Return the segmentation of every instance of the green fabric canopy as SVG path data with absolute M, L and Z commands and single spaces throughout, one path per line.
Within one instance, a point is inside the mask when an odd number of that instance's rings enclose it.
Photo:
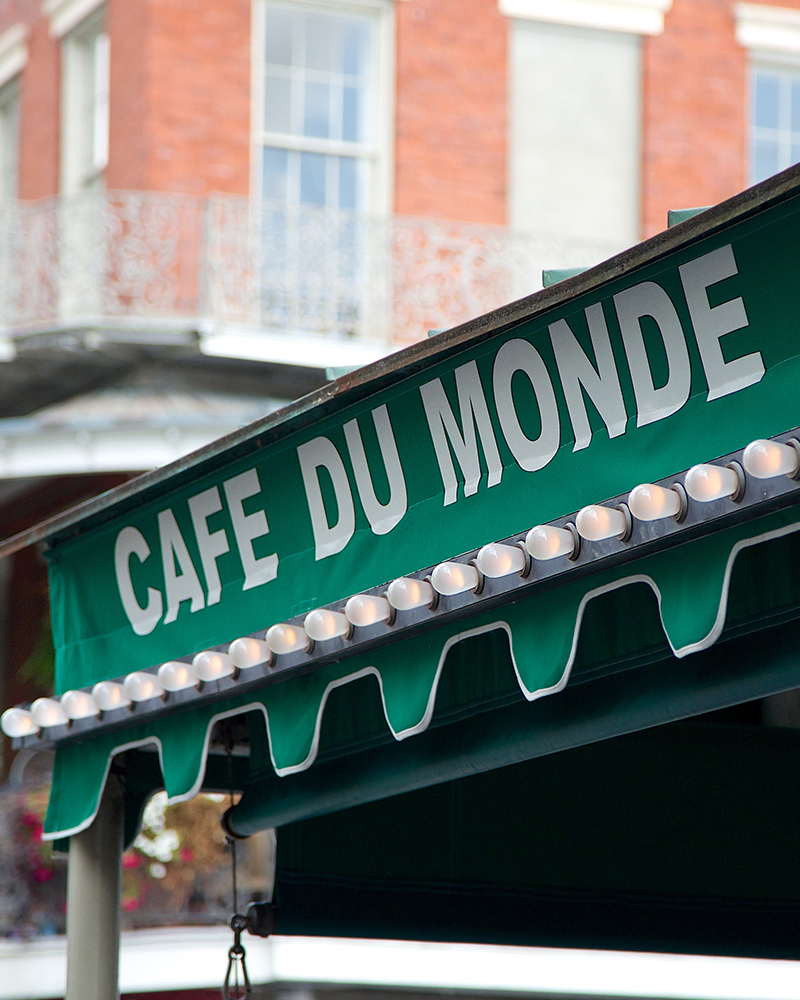
M 59 749 L 45 836 L 53 839 L 79 831 L 92 822 L 111 759 L 123 751 L 154 744 L 158 749 L 164 786 L 173 801 L 191 798 L 203 785 L 210 731 L 218 719 L 250 712 L 251 779 L 268 769 L 291 791 L 292 778 L 311 767 L 318 755 L 323 727 L 327 727 L 326 761 L 392 740 L 410 742 L 433 723 L 443 727 L 525 699 L 528 703 L 563 690 L 572 678 L 581 648 L 580 681 L 595 672 L 617 672 L 656 655 L 682 658 L 712 646 L 725 629 L 757 628 L 778 615 L 792 615 L 800 605 L 800 521 L 797 508 L 792 508 L 555 588 L 469 619 L 469 628 L 458 622 L 265 688 L 256 695 L 243 695 L 116 733 L 101 735 Z M 247 794 L 236 820 L 243 833 L 275 824 L 281 818 L 277 801 L 274 815 L 260 797 L 250 821 Z M 322 809 L 319 796 L 311 795 L 290 818 L 317 815 Z M 631 721 L 620 711 L 617 733 L 663 721 L 654 711 L 651 721 Z M 514 673 L 507 677 L 490 665 L 499 662 L 496 650 L 508 650 Z M 790 681 L 770 677 L 762 694 L 792 686 Z M 326 706 L 333 692 L 345 688 L 332 710 Z M 445 766 L 438 775 L 438 782 L 454 776 Z M 448 677 L 444 699 L 440 691 L 443 675 Z M 407 787 L 399 777 L 395 791 Z M 727 691 L 722 701 L 737 700 Z
M 252 683 L 234 675 L 137 712 L 87 720 L 56 734 L 55 774 L 44 837 L 64 838 L 91 825 L 112 760 L 123 776 L 129 837 L 148 794 L 163 786 L 174 802 L 233 784 L 244 793 L 226 821 L 235 836 L 278 827 L 278 927 L 285 933 L 355 934 L 800 957 L 800 869 L 795 860 L 800 743 L 795 734 L 690 720 L 800 686 L 800 488 L 782 477 L 772 483 L 748 476 L 743 494 L 705 504 L 690 498 L 684 523 L 633 521 L 630 537 L 590 542 L 550 578 L 540 562 L 517 589 L 496 583 L 413 612 L 332 642 L 255 665 Z M 641 482 L 683 489 L 685 471 L 697 463 L 727 463 L 756 438 L 788 438 L 800 424 L 797 277 L 800 272 L 800 166 L 616 258 L 351 376 L 167 469 L 157 471 L 29 535 L 48 540 L 57 694 L 216 649 L 324 607 L 340 611 L 351 594 L 382 593 L 389 582 L 503 540 L 517 544 L 534 524 L 564 522 L 586 504 L 619 504 Z M 250 755 L 224 760 L 211 746 L 215 724 L 231 718 Z M 475 830 L 491 849 L 475 848 Z

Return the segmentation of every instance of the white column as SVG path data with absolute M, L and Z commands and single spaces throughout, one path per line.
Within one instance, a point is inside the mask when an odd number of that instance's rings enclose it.
M 96 818 L 89 828 L 70 839 L 67 898 L 67 979 L 66 1000 L 117 1000 L 119 993 L 120 904 L 121 898 L 121 859 L 123 843 L 124 811 L 122 792 L 118 781 L 113 775 L 109 775 Z

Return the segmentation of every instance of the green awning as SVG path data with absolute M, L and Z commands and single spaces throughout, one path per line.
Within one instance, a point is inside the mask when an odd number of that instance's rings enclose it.
M 470 770 L 482 770 L 798 686 L 800 671 L 793 658 L 775 670 L 751 659 L 740 676 L 719 668 L 690 694 L 678 663 L 712 646 L 723 635 L 764 628 L 798 613 L 800 606 L 800 520 L 795 507 L 538 594 L 469 619 L 469 629 L 459 622 L 323 668 L 252 693 L 60 748 L 45 836 L 60 837 L 84 828 L 92 820 L 111 759 L 122 752 L 149 745 L 158 746 L 164 788 L 175 801 L 192 797 L 203 786 L 209 737 L 215 722 L 230 715 L 248 713 L 251 753 L 247 791 L 231 822 L 241 834 L 457 777 Z M 540 713 L 522 706 L 550 694 L 622 676 L 638 705 L 635 711 L 626 699 L 609 718 L 605 708 L 600 719 L 576 713 L 573 728 L 562 718 L 565 737 L 557 741 L 549 725 L 534 733 Z M 388 760 L 361 788 L 347 771 L 357 761 L 360 768 L 368 749 Z M 463 734 L 478 726 L 496 730 L 473 760 Z M 325 773 L 295 788 L 292 783 L 318 759 L 321 747 Z M 435 731 L 436 753 L 412 743 L 431 726 Z M 385 751 L 395 741 L 405 748 L 393 756 Z
M 382 596 L 392 579 L 420 578 L 444 560 L 465 563 L 486 543 L 519 544 L 534 525 L 565 526 L 585 504 L 622 505 L 636 484 L 655 482 L 670 490 L 695 463 L 729 463 L 753 438 L 787 439 L 800 424 L 797 277 L 800 272 L 800 167 L 792 170 L 599 266 L 356 373 L 168 468 L 150 474 L 24 536 L 48 541 L 57 695 L 144 672 L 151 680 L 169 660 L 189 665 L 202 650 L 225 654 L 230 643 L 287 623 L 298 630 L 311 609 L 342 610 L 351 595 Z M 20 745 L 54 744 L 57 764 L 45 836 L 66 837 L 91 823 L 112 758 L 122 758 L 132 813 L 160 783 L 176 801 L 224 780 L 208 746 L 215 723 L 236 715 L 246 719 L 249 760 L 236 771 L 244 796 L 229 820 L 236 833 L 295 823 L 526 761 L 799 686 L 794 623 L 800 603 L 800 486 L 784 477 L 774 483 L 749 478 L 742 498 L 690 503 L 685 521 L 633 521 L 630 535 L 585 543 L 575 560 L 538 561 L 529 577 L 497 581 L 354 631 L 354 637 L 324 640 L 197 687 L 20 738 Z

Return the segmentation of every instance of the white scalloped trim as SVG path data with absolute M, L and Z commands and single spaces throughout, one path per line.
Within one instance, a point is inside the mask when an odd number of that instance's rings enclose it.
M 678 658 L 709 648 L 720 636 L 726 619 L 730 581 L 735 560 L 739 552 L 746 548 L 800 531 L 800 521 L 737 542 L 732 546 L 727 559 L 716 617 L 712 628 L 703 638 L 680 648 L 674 646 L 665 627 L 661 610 L 661 593 L 653 578 L 646 574 L 632 574 L 586 592 L 581 600 L 576 615 L 571 649 L 560 680 L 548 688 L 529 690 L 521 678 L 514 653 L 512 629 L 507 622 L 501 619 L 486 625 L 454 634 L 444 643 L 424 714 L 418 725 L 395 732 L 389 720 L 381 676 L 378 668 L 371 666 L 361 668 L 330 682 L 326 687 L 320 700 L 311 747 L 306 758 L 298 764 L 280 768 L 276 764 L 273 752 L 268 711 L 262 702 L 258 701 L 215 714 L 208 723 L 202 753 L 202 761 L 195 782 L 186 793 L 169 798 L 170 804 L 187 801 L 195 797 L 202 788 L 211 733 L 217 721 L 256 710 L 264 716 L 271 761 L 277 775 L 282 777 L 308 770 L 318 753 L 322 720 L 329 695 L 336 688 L 369 675 L 377 677 L 386 724 L 396 740 L 401 741 L 426 730 L 432 719 L 441 672 L 449 650 L 457 643 L 474 636 L 498 629 L 504 629 L 508 635 L 511 660 L 520 690 L 529 702 L 560 691 L 566 686 L 574 663 L 585 608 L 591 599 L 629 585 L 641 582 L 650 586 L 657 600 L 662 628 L 673 653 Z M 112 759 L 117 753 L 150 744 L 157 745 L 163 775 L 163 751 L 160 739 L 154 736 L 118 745 L 111 751 L 92 815 L 75 828 L 41 835 L 43 840 L 52 840 L 74 835 L 89 827 L 95 818 Z

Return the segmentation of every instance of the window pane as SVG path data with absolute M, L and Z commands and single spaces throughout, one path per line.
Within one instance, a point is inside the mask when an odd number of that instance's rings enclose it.
M 778 75 L 756 72 L 755 80 L 754 124 L 758 127 L 779 128 L 779 79 Z
M 266 24 L 266 62 L 279 65 L 291 65 L 293 61 L 293 39 L 296 33 L 295 29 L 298 19 L 297 15 L 289 11 L 268 5 Z
M 790 154 L 791 158 L 790 163 L 786 165 L 789 166 L 800 163 L 800 142 L 792 142 Z
M 305 205 L 314 205 L 324 207 L 326 203 L 326 157 L 320 154 L 310 153 L 301 153 L 300 183 L 300 202 Z
M 262 173 L 262 196 L 266 199 L 285 200 L 287 193 L 287 180 L 288 154 L 286 150 L 276 149 L 267 147 L 263 150 Z
M 800 133 L 800 77 L 793 77 L 791 81 L 791 128 L 793 132 Z
M 97 170 L 104 168 L 108 162 L 109 140 L 109 36 L 103 33 L 95 38 L 93 48 L 93 78 L 94 90 L 92 132 L 92 167 Z
M 344 210 L 354 210 L 358 209 L 357 188 L 357 163 L 355 159 L 348 157 L 341 157 L 339 161 L 339 207 Z
M 308 68 L 323 71 L 329 71 L 334 69 L 333 58 L 334 42 L 338 35 L 338 19 L 326 15 L 308 14 L 305 19 L 306 34 L 305 38 L 306 46 L 304 65 Z
M 327 84 L 307 82 L 305 88 L 304 123 L 303 134 L 310 137 L 330 138 L 330 88 Z
M 369 70 L 368 64 L 369 50 L 369 23 L 364 19 L 346 18 L 343 25 L 342 52 L 342 71 L 347 74 L 362 76 L 366 76 Z
M 362 141 L 363 138 L 359 110 L 359 90 L 354 87 L 343 87 L 342 98 L 343 103 L 342 110 L 342 139 L 346 141 Z
M 779 148 L 776 142 L 756 140 L 754 144 L 753 161 L 753 174 L 752 181 L 756 183 L 773 175 L 780 169 L 779 162 Z
M 291 82 L 290 78 L 267 74 L 265 82 L 264 128 L 268 131 L 291 133 Z
M 19 105 L 18 93 L 16 81 L 0 89 L 0 198 L 16 198 L 18 191 L 18 151 Z

